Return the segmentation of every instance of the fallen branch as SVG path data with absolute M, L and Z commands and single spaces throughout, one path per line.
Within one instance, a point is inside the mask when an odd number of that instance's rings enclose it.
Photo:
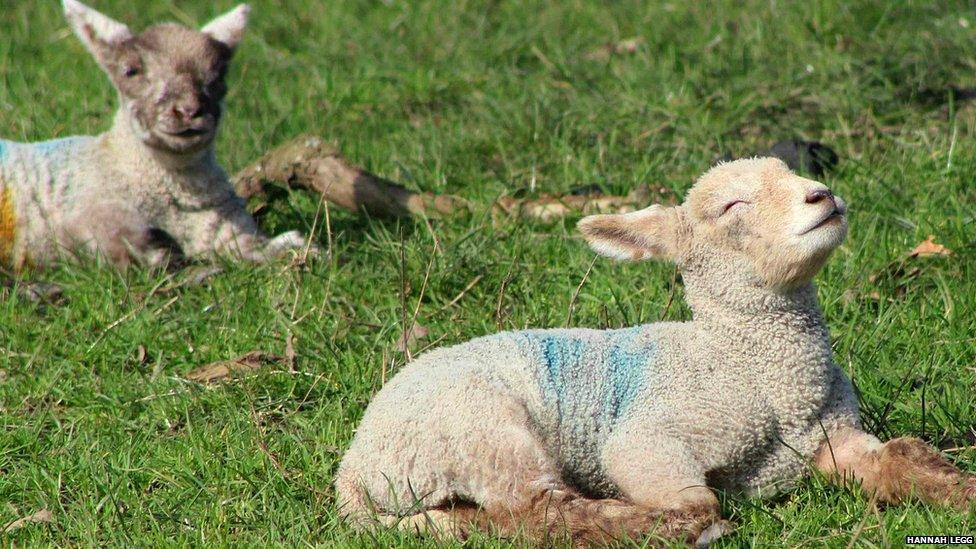
M 234 182 L 237 193 L 246 199 L 268 200 L 267 183 L 283 184 L 293 188 L 303 188 L 319 194 L 328 202 L 352 211 L 365 211 L 371 215 L 381 217 L 401 217 L 413 215 L 442 216 L 455 213 L 465 208 L 465 202 L 458 197 L 411 191 L 400 185 L 370 173 L 347 162 L 335 148 L 319 137 L 305 135 L 294 139 L 272 150 L 236 175 Z
M 609 195 L 598 193 L 559 195 L 544 194 L 537 198 L 528 199 L 524 198 L 503 197 L 497 200 L 494 206 L 494 214 L 549 222 L 571 215 L 587 215 L 601 213 L 625 213 L 646 207 L 652 203 L 652 190 L 646 185 L 640 185 L 625 196 Z
M 305 189 L 321 195 L 325 201 L 352 211 L 364 211 L 376 217 L 404 217 L 414 215 L 441 217 L 469 210 L 469 204 L 458 196 L 416 192 L 352 165 L 331 145 L 319 137 L 305 135 L 294 139 L 270 151 L 235 176 L 234 183 L 237 193 L 246 199 L 259 201 L 251 210 L 258 211 L 274 198 L 272 185 Z M 599 193 L 559 195 L 544 194 L 536 198 L 501 197 L 493 204 L 493 215 L 515 217 L 550 222 L 567 216 L 600 213 L 623 213 L 645 207 L 651 203 L 654 192 L 647 185 L 640 185 L 625 196 L 606 195 Z

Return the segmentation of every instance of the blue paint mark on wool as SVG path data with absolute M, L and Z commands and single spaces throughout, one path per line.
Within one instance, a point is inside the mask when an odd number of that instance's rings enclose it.
M 640 327 L 614 331 L 610 338 L 610 350 L 608 360 L 608 370 L 611 391 L 607 393 L 608 401 L 606 405 L 610 411 L 612 417 L 618 417 L 623 414 L 634 400 L 644 382 L 645 375 L 656 352 L 656 345 L 650 341 L 639 341 Z
M 525 334 L 535 346 L 541 350 L 544 365 L 548 375 L 547 379 L 551 389 L 557 398 L 562 399 L 566 394 L 567 384 L 571 383 L 576 374 L 574 366 L 579 365 L 582 360 L 585 349 L 584 343 L 577 339 L 572 339 L 564 336 L 545 334 Z
M 642 326 L 628 329 L 606 331 L 594 338 L 579 337 L 567 332 L 555 331 L 533 331 L 519 333 L 525 344 L 541 363 L 544 395 L 558 402 L 588 394 L 587 387 L 602 386 L 602 391 L 597 396 L 602 413 L 607 419 L 614 420 L 624 414 L 639 392 L 645 380 L 645 375 L 655 354 L 656 345 L 639 337 L 643 330 Z
M 45 155 L 55 153 L 59 153 L 76 145 L 82 139 L 77 137 L 69 137 L 67 138 L 57 139 L 32 143 L 31 146 L 39 153 Z

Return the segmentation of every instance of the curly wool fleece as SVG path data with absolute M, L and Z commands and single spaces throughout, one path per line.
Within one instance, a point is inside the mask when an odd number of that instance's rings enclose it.
M 828 433 L 859 425 L 857 402 L 849 380 L 832 359 L 829 338 L 810 279 L 846 232 L 843 200 L 812 201 L 824 193 L 822 184 L 794 177 L 781 162 L 766 159 L 723 164 L 701 178 L 682 208 L 653 207 L 629 215 L 588 217 L 580 227 L 597 251 L 620 258 L 669 257 L 680 265 L 694 321 L 657 323 L 619 330 L 560 329 L 505 332 L 423 354 L 389 381 L 373 399 L 339 468 L 336 483 L 342 514 L 365 527 L 372 512 L 390 518 L 443 507 L 453 501 L 469 501 L 488 509 L 518 509 L 535 492 L 566 487 L 594 498 L 624 497 L 657 508 L 714 502 L 688 488 L 706 486 L 766 497 L 788 488 L 802 475 Z M 725 211 L 741 211 L 743 199 L 758 203 L 752 232 Z
M 63 0 L 65 13 L 72 28 L 116 87 L 121 104 L 111 129 L 97 136 L 80 136 L 38 143 L 0 142 L 0 267 L 22 268 L 47 265 L 65 256 L 94 253 L 123 268 L 132 261 L 159 266 L 175 251 L 191 257 L 227 256 L 261 262 L 289 249 L 305 247 L 305 239 L 295 231 L 269 239 L 260 230 L 215 158 L 214 145 L 222 110 L 227 64 L 241 39 L 249 9 L 245 4 L 211 21 L 198 31 L 174 24 L 158 24 L 137 35 L 122 24 L 74 0 Z
M 205 155 L 201 161 L 188 169 L 177 171 L 164 169 L 137 144 L 125 125 L 118 125 L 102 136 L 80 136 L 35 143 L 22 143 L 0 140 L 0 192 L 4 198 L 0 214 L 0 265 L 20 269 L 27 266 L 48 264 L 79 243 L 98 245 L 103 253 L 108 251 L 106 243 L 119 238 L 131 239 L 130 245 L 137 245 L 142 232 L 153 226 L 163 226 L 182 245 L 184 253 L 191 256 L 214 251 L 214 247 L 242 233 L 258 235 L 259 230 L 212 154 Z
M 629 437 L 642 437 L 641 443 L 669 445 L 671 438 L 686 441 L 696 460 L 715 472 L 708 479 L 715 487 L 767 497 L 791 486 L 823 439 L 821 426 L 858 425 L 857 401 L 845 375 L 832 364 L 825 331 L 816 328 L 817 316 L 794 310 L 780 317 L 812 328 L 801 340 L 770 325 L 758 332 L 756 323 L 739 318 L 723 332 L 703 333 L 687 323 L 658 323 L 616 330 L 563 329 L 504 332 L 427 353 L 410 364 L 381 390 L 365 415 L 359 433 L 343 462 L 358 473 L 403 471 L 398 474 L 360 475 L 373 502 L 389 512 L 407 512 L 414 503 L 409 494 L 428 494 L 424 504 L 435 506 L 447 499 L 474 494 L 456 492 L 459 482 L 444 483 L 435 462 L 446 462 L 478 450 L 463 446 L 476 435 L 491 439 L 500 410 L 477 401 L 488 395 L 505 395 L 523 404 L 531 425 L 558 464 L 562 479 L 583 493 L 596 497 L 619 497 L 619 490 L 605 469 L 604 454 L 610 444 L 631 444 Z M 464 435 L 443 438 L 437 425 L 449 413 L 461 425 L 463 415 L 451 403 L 465 408 L 491 410 L 474 425 L 465 424 Z M 752 375 L 728 375 L 714 365 L 736 359 Z M 391 454 L 370 452 L 380 436 Z M 402 460 L 396 467 L 387 461 L 395 456 Z M 793 346 L 800 342 L 810 346 L 805 350 Z M 775 363 L 766 367 L 764 356 Z

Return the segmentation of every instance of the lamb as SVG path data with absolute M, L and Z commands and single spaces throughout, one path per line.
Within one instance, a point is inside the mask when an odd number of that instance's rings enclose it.
M 976 501 L 976 477 L 959 470 L 917 438 L 899 438 L 883 443 L 862 429 L 853 385 L 834 361 L 812 279 L 847 234 L 846 204 L 823 184 L 797 176 L 779 159 L 755 158 L 720 164 L 701 176 L 678 207 L 653 206 L 633 213 L 586 216 L 578 227 L 598 253 L 625 261 L 658 258 L 673 261 L 681 271 L 693 317 L 691 322 L 663 322 L 616 330 L 563 329 L 504 332 L 423 354 L 392 378 L 372 400 L 339 467 L 335 483 L 340 514 L 357 530 L 382 526 L 464 538 L 473 528 L 540 541 L 563 535 L 581 545 L 649 535 L 705 545 L 730 531 L 712 489 L 761 497 L 781 493 L 814 468 L 838 484 L 853 478 L 883 501 L 895 503 L 909 497 L 965 508 Z
M 16 269 L 48 265 L 62 257 L 80 252 L 99 254 L 121 268 L 133 263 L 162 265 L 176 253 L 192 257 L 225 256 L 259 262 L 305 246 L 305 238 L 293 231 L 271 239 L 262 234 L 215 158 L 214 145 L 226 90 L 225 77 L 231 57 L 242 38 L 250 8 L 243 4 L 208 23 L 199 32 L 177 24 L 158 24 L 137 35 L 122 24 L 74 0 L 63 0 L 63 7 L 72 28 L 113 83 L 122 102 L 111 129 L 102 134 L 26 144 L 0 140 L 0 266 Z

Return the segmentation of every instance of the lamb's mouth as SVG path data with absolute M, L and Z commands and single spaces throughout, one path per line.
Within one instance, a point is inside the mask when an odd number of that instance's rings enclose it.
M 822 227 L 832 223 L 843 219 L 844 213 L 835 207 L 831 212 L 809 228 L 799 234 L 803 235 Z
M 174 132 L 168 131 L 162 131 L 163 134 L 169 137 L 174 137 L 188 139 L 208 134 L 210 132 L 210 128 L 188 128 L 183 130 Z

